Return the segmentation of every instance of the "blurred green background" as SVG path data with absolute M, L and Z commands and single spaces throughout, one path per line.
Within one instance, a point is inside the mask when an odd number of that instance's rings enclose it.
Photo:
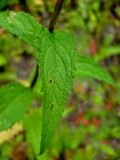
M 120 0 L 66 0 L 64 7 L 58 20 L 56 28 L 64 29 L 72 34 L 76 42 L 78 51 L 80 55 L 91 56 L 96 61 L 103 65 L 105 69 L 109 71 L 109 72 L 116 82 L 116 88 L 102 82 L 90 79 L 81 79 L 75 80 L 63 117 L 62 121 L 48 149 L 44 155 L 38 158 L 40 160 L 112 160 L 120 160 Z M 35 53 L 34 49 L 21 40 L 0 28 L 0 86 L 12 81 L 19 81 L 25 85 L 28 86 L 33 78 L 36 66 L 36 61 L 34 57 Z M 0 133 L 0 160 L 35 160 L 35 148 L 34 144 L 31 144 L 32 133 L 28 135 L 28 131 L 35 127 L 40 125 L 40 112 L 42 104 L 42 94 L 40 91 L 41 84 L 37 83 L 34 89 L 34 100 L 29 112 L 25 116 L 23 121 L 14 125 L 11 129 Z M 56 0 L 0 0 L 0 11 L 10 10 L 30 12 L 38 21 L 47 27 L 56 2 Z

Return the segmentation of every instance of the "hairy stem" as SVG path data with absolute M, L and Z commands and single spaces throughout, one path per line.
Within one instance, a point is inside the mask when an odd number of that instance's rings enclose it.
M 53 13 L 50 21 L 49 28 L 48 28 L 50 32 L 53 32 L 54 29 L 57 21 L 57 19 L 59 15 L 65 0 L 57 0 L 57 2 Z

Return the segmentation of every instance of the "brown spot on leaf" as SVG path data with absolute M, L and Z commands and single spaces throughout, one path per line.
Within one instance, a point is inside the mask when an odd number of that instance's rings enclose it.
M 52 105 L 50 107 L 52 111 L 54 108 L 54 104 L 50 104 Z
M 49 81 L 50 85 L 53 81 L 51 78 Z

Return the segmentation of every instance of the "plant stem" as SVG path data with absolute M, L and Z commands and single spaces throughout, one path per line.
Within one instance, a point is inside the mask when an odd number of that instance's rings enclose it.
M 38 69 L 38 65 L 37 65 L 34 78 L 33 79 L 30 86 L 31 90 L 33 88 L 38 78 L 39 74 Z
M 57 0 L 57 2 L 53 13 L 50 21 L 49 28 L 48 27 L 49 31 L 49 32 L 53 32 L 54 29 L 57 21 L 57 19 L 59 15 L 65 0 Z

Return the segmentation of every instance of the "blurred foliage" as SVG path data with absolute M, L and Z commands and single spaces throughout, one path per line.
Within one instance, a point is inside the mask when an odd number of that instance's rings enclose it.
M 120 4 L 119 0 L 96 0 L 98 1 L 90 0 L 68 0 L 65 4 L 58 21 L 57 28 L 64 29 L 70 32 L 75 38 L 80 55 L 84 55 L 91 56 L 95 61 L 99 61 L 111 74 L 114 78 L 116 82 L 116 88 L 98 81 L 87 79 L 89 80 L 80 79 L 75 81 L 72 91 L 70 94 L 68 103 L 64 114 L 62 123 L 57 132 L 51 144 L 46 152 L 42 157 L 38 157 L 38 160 L 104 160 L 105 158 L 109 160 L 113 159 L 118 160 L 120 159 L 120 44 Z M 35 148 L 37 139 L 34 134 L 28 135 L 26 134 L 26 130 L 30 130 L 31 127 L 37 126 L 40 116 L 40 111 L 37 112 L 42 105 L 42 95 L 39 91 L 42 85 L 37 83 L 34 89 L 34 95 L 35 99 L 29 112 L 20 124 L 16 124 L 16 127 L 0 133 L 0 160 L 23 160 L 25 159 L 34 160 L 36 152 Z M 0 84 L 1 86 L 9 82 L 16 80 L 20 81 L 26 85 L 30 83 L 34 75 L 35 69 L 34 50 L 24 42 L 0 28 Z M 55 5 L 56 0 L 0 0 L 0 9 L 1 11 L 9 9 L 10 10 L 29 12 L 37 18 L 39 22 L 46 26 L 48 26 L 51 15 Z M 32 137 L 34 139 L 34 143 L 30 145 Z

